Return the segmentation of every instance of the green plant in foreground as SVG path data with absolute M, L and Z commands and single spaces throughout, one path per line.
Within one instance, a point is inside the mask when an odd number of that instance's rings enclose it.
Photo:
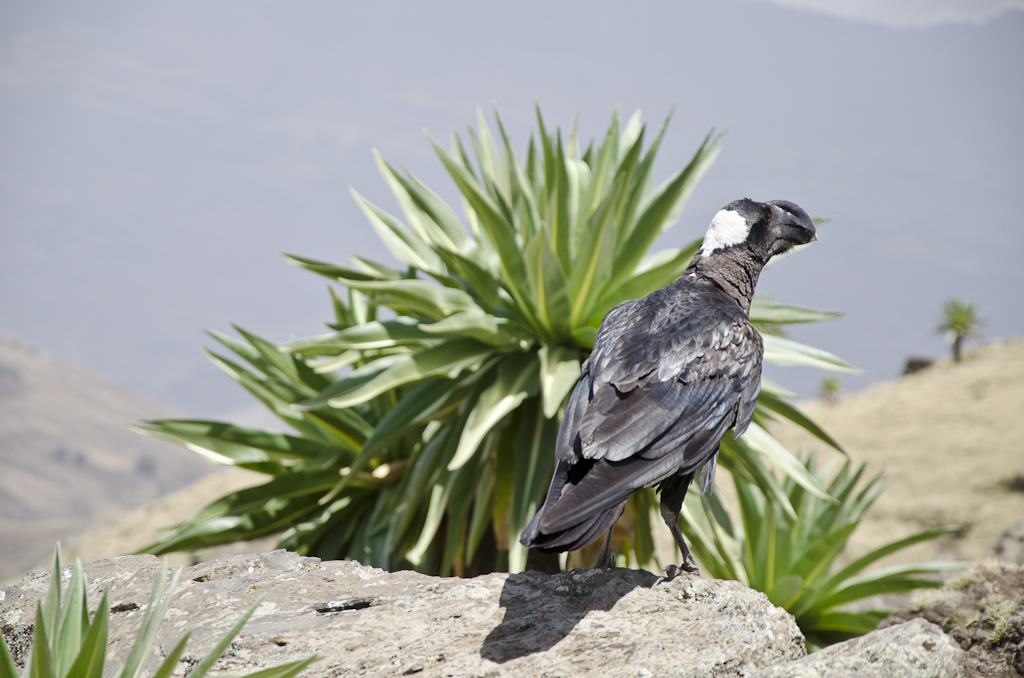
M 292 255 L 289 260 L 348 289 L 332 293 L 335 315 L 331 333 L 275 345 L 239 328 L 244 342 L 215 332 L 213 336 L 249 365 L 212 353 L 212 359 L 299 434 L 288 435 L 205 421 L 157 420 L 138 431 L 179 443 L 218 462 L 254 470 L 272 477 L 266 484 L 222 497 L 149 550 L 157 554 L 283 533 L 280 547 L 328 559 L 347 558 L 390 570 L 410 567 L 434 574 L 524 570 L 528 553 L 516 539 L 541 499 L 552 470 L 554 443 L 566 396 L 579 376 L 603 316 L 618 302 L 646 295 L 680 276 L 701 241 L 645 256 L 655 241 L 675 223 L 690 192 L 719 152 L 719 137 L 707 136 L 688 164 L 656 188 L 653 183 L 654 160 L 665 126 L 645 149 L 646 130 L 637 113 L 621 126 L 617 111 L 603 140 L 580 151 L 574 124 L 567 138 L 548 130 L 538 110 L 538 133 L 528 141 L 523 161 L 516 155 L 499 117 L 497 142 L 481 116 L 478 131 L 469 130 L 476 168 L 456 134 L 449 153 L 430 140 L 460 192 L 466 229 L 456 212 L 412 175 L 400 173 L 378 155 L 378 166 L 404 214 L 404 221 L 354 194 L 374 229 L 405 269 L 401 270 L 354 256 L 347 267 Z M 818 497 L 828 496 L 818 480 L 760 426 L 775 415 L 790 419 L 834 447 L 832 439 L 785 400 L 793 395 L 765 380 L 754 424 L 741 440 L 723 442 L 720 465 L 758 485 L 791 516 L 794 510 L 768 465 L 774 465 Z M 831 354 L 777 336 L 764 336 L 767 361 L 857 372 Z M 788 323 L 827 320 L 835 315 L 755 298 L 750 317 L 760 327 L 773 331 Z M 648 511 L 640 510 L 631 546 L 634 563 L 647 564 L 654 554 Z
M 796 520 L 779 510 L 758 488 L 740 476 L 733 476 L 739 507 L 740 523 L 733 522 L 718 490 L 707 496 L 687 495 L 680 525 L 696 557 L 714 578 L 736 580 L 767 594 L 772 603 L 793 613 L 810 650 L 872 631 L 891 612 L 879 610 L 855 612 L 841 610 L 842 606 L 877 595 L 908 593 L 917 589 L 942 587 L 942 583 L 919 575 L 963 567 L 963 562 L 936 562 L 892 567 L 865 573 L 866 568 L 882 558 L 910 546 L 960 529 L 955 526 L 930 529 L 885 545 L 857 559 L 833 573 L 833 565 L 866 512 L 886 486 L 879 473 L 857 487 L 865 470 L 864 464 L 851 474 L 846 459 L 826 487 L 834 502 L 819 499 L 789 479 L 783 483 L 791 504 L 796 508 Z M 807 470 L 825 485 L 828 472 L 818 468 L 813 454 L 804 461 Z
M 964 300 L 952 299 L 945 302 L 942 311 L 942 319 L 936 330 L 939 334 L 949 334 L 952 338 L 952 348 L 954 361 L 959 362 L 962 358 L 962 346 L 965 339 L 978 336 L 981 328 L 984 323 L 974 303 Z
M 107 590 L 103 595 L 95 613 L 90 621 L 85 579 L 80 562 L 77 558 L 67 590 L 61 591 L 62 573 L 59 544 L 56 550 L 47 594 L 37 606 L 32 645 L 27 655 L 20 678 L 103 678 L 110 614 Z M 169 584 L 167 566 L 163 565 L 155 578 L 140 629 L 124 666 L 116 674 L 116 678 L 141 678 L 145 659 L 151 655 L 151 648 L 180 576 L 180 569 L 175 572 Z M 262 601 L 261 596 L 207 655 L 186 674 L 184 678 L 202 678 L 220 657 Z M 292 678 L 321 657 L 313 656 L 306 659 L 247 674 L 249 678 Z M 156 670 L 152 678 L 171 678 L 190 638 L 190 630 L 181 639 Z M 16 665 L 4 638 L 0 646 L 0 678 L 19 678 Z

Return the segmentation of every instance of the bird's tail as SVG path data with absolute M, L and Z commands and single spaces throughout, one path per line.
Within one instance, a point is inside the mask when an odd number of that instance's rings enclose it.
M 613 525 L 623 509 L 624 501 L 616 504 L 593 515 L 584 517 L 581 521 L 563 528 L 547 531 L 543 530 L 542 523 L 546 514 L 573 484 L 568 477 L 570 470 L 579 472 L 583 469 L 572 468 L 567 462 L 558 461 L 545 501 L 534 517 L 522 532 L 520 543 L 529 548 L 537 549 L 545 553 L 557 553 L 576 550 L 584 547 L 595 541 Z M 594 462 L 586 460 L 574 466 L 591 466 Z

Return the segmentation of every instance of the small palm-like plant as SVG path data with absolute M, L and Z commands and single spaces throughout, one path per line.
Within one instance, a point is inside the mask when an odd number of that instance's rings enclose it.
M 881 558 L 918 543 L 958 530 L 956 526 L 930 529 L 880 547 L 833 573 L 833 565 L 865 514 L 886 486 L 879 474 L 862 483 L 864 464 L 851 474 L 849 460 L 845 460 L 830 482 L 826 469 L 818 469 L 814 454 L 804 461 L 807 470 L 825 485 L 834 501 L 821 500 L 788 478 L 783 484 L 791 505 L 796 507 L 796 519 L 780 511 L 747 476 L 732 474 L 739 503 L 740 522 L 732 520 L 717 490 L 707 496 L 687 495 L 680 525 L 696 557 L 714 578 L 736 580 L 767 594 L 772 603 L 793 613 L 811 651 L 873 630 L 891 612 L 879 610 L 857 612 L 843 611 L 842 606 L 877 595 L 908 593 L 917 589 L 941 587 L 941 582 L 920 575 L 963 567 L 965 563 L 937 562 L 891 567 L 865 573 L 866 569 Z
M 27 654 L 20 678 L 103 678 L 110 616 L 108 597 L 106 590 L 90 621 L 86 584 L 80 561 L 76 560 L 68 588 L 61 591 L 62 573 L 59 544 L 56 551 L 47 594 L 38 606 L 33 629 L 33 643 Z M 142 678 L 145 659 L 151 655 L 151 649 L 159 627 L 166 613 L 181 571 L 176 571 L 168 585 L 167 569 L 165 564 L 156 576 L 138 634 L 124 666 L 115 674 L 117 678 Z M 188 671 L 184 678 L 203 678 L 237 635 L 262 601 L 260 597 L 206 657 Z M 321 656 L 312 657 L 247 674 L 261 678 L 293 678 Z M 175 673 L 191 634 L 188 630 L 153 673 L 154 678 L 170 678 Z M 0 640 L 0 678 L 19 678 L 16 665 L 4 637 Z
M 841 379 L 834 377 L 823 378 L 820 387 L 820 394 L 823 401 L 828 404 L 833 405 L 838 404 L 842 398 L 844 393 L 844 389 Z
M 284 532 L 281 547 L 326 558 L 352 558 L 387 570 L 410 566 L 425 572 L 463 574 L 484 569 L 523 570 L 527 554 L 516 538 L 541 500 L 554 463 L 554 443 L 566 396 L 577 379 L 604 316 L 616 303 L 645 295 L 681 276 L 700 241 L 645 257 L 649 248 L 676 220 L 690 192 L 719 152 L 719 137 L 708 135 L 687 165 L 655 188 L 652 169 L 664 126 L 648 148 L 639 113 L 622 126 L 617 112 L 603 140 L 580 151 L 574 125 L 567 137 L 548 130 L 538 110 L 538 132 L 519 159 L 498 117 L 498 142 L 481 116 L 477 130 L 469 130 L 476 168 L 456 135 L 449 152 L 430 140 L 460 192 L 466 228 L 454 210 L 411 174 L 399 172 L 378 155 L 377 164 L 403 212 L 404 221 L 353 193 L 373 227 L 405 269 L 401 270 L 353 256 L 348 267 L 292 255 L 290 261 L 348 288 L 334 297 L 333 332 L 276 346 L 241 329 L 245 343 L 220 334 L 214 336 L 252 367 L 213 354 L 212 359 L 300 434 L 286 435 L 203 421 L 159 421 L 140 431 L 180 443 L 219 462 L 241 466 L 273 476 L 269 483 L 221 498 L 150 550 L 159 553 Z M 769 460 L 818 497 L 827 496 L 817 479 L 758 426 L 774 414 L 789 418 L 832 445 L 833 441 L 785 400 L 789 393 L 765 381 L 756 422 L 743 440 L 724 443 L 720 464 L 750 476 L 791 515 L 793 508 L 763 459 Z M 765 336 L 766 360 L 856 371 L 834 355 L 775 336 Z M 751 319 L 764 328 L 828 319 L 836 315 L 756 299 Z M 641 517 L 634 546 L 637 563 L 650 562 L 650 528 Z M 491 563 L 472 565 L 485 538 L 496 554 Z
M 940 323 L 936 329 L 937 333 L 951 336 L 953 357 L 956 362 L 962 361 L 962 346 L 965 339 L 976 337 L 980 334 L 980 329 L 984 323 L 974 303 L 960 299 L 952 299 L 945 302 Z

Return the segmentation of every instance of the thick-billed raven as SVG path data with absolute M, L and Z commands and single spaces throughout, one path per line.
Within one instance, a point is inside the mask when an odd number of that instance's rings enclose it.
M 611 530 L 632 493 L 644 487 L 658 486 L 661 512 L 683 556 L 682 568 L 692 572 L 698 570 L 677 524 L 682 503 L 695 472 L 703 466 L 702 487 L 706 493 L 713 485 L 720 440 L 731 427 L 739 437 L 750 424 L 760 387 L 763 341 L 747 318 L 759 273 L 771 257 L 816 239 L 815 225 L 803 209 L 788 201 L 755 202 L 745 198 L 731 203 L 716 214 L 697 253 L 681 278 L 643 298 L 619 303 L 603 320 L 591 354 L 570 397 L 557 440 L 557 464 L 545 501 L 521 535 L 521 544 L 549 553 L 577 550 L 608 532 L 596 567 L 611 567 Z

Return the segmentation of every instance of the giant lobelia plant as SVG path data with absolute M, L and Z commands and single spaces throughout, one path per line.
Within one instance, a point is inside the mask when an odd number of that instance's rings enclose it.
M 654 160 L 666 126 L 650 142 L 638 112 L 622 125 L 617 111 L 604 138 L 580 152 L 575 123 L 567 136 L 549 130 L 537 110 L 538 133 L 529 139 L 524 156 L 517 156 L 499 116 L 497 141 L 481 115 L 477 130 L 468 129 L 475 167 L 460 136 L 453 135 L 450 152 L 430 141 L 461 194 L 463 218 L 414 176 L 399 172 L 377 154 L 377 165 L 400 205 L 403 221 L 352 192 L 375 230 L 404 268 L 400 269 L 354 256 L 347 267 L 289 254 L 290 261 L 347 288 L 332 293 L 336 318 L 330 333 L 276 345 L 240 329 L 244 342 L 215 332 L 213 336 L 247 364 L 211 352 L 211 359 L 295 430 L 287 435 L 208 421 L 162 420 L 137 429 L 142 433 L 175 441 L 214 460 L 267 474 L 268 483 L 220 498 L 148 551 L 162 553 L 281 533 L 281 547 L 326 558 L 350 558 L 385 569 L 408 568 L 441 574 L 524 569 L 528 554 L 516 539 L 542 497 L 553 467 L 553 448 L 565 398 L 578 378 L 603 316 L 619 301 L 644 296 L 680 276 L 701 241 L 647 255 L 654 242 L 676 221 L 691 191 L 719 153 L 720 136 L 707 135 L 687 165 L 655 187 Z M 792 420 L 835 447 L 834 441 L 787 402 L 788 392 L 765 381 L 755 422 L 743 439 L 724 442 L 719 464 L 753 481 L 790 516 L 794 510 L 769 464 L 815 496 L 829 497 L 819 481 L 759 425 L 775 414 Z M 765 335 L 766 360 L 855 372 L 837 356 L 776 336 Z M 789 323 L 826 320 L 836 315 L 755 299 L 751 320 L 768 331 Z M 631 546 L 635 562 L 649 563 L 653 554 L 648 499 L 642 496 Z

